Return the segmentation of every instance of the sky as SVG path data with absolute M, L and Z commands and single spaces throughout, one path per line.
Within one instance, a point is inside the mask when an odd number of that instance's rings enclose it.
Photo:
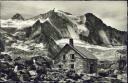
M 62 10 L 73 14 L 74 15 L 83 15 L 87 13 L 92 13 L 98 17 L 103 20 L 103 22 L 109 26 L 111 26 L 119 30 L 126 31 L 127 29 L 127 1 L 1 1 L 1 5 L 0 9 L 1 13 L 1 18 L 4 19 L 8 19 L 10 18 L 17 13 L 20 13 L 23 17 L 27 19 L 44 13 L 55 8 L 59 10 Z

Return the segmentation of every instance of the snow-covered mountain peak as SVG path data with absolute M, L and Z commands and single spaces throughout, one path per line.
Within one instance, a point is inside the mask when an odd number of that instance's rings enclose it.
M 23 17 L 19 14 L 17 14 L 13 16 L 15 20 L 11 19 L 5 20 L 1 20 L 1 27 L 4 28 L 10 28 L 23 29 L 31 27 L 33 27 L 33 25 L 36 24 L 37 26 L 34 26 L 36 29 L 38 26 L 36 23 L 39 19 L 39 23 L 40 25 L 41 22 L 41 26 L 39 25 L 39 28 L 40 27 L 44 29 L 45 30 L 49 30 L 45 32 L 54 31 L 56 31 L 52 34 L 55 35 L 57 35 L 59 39 L 61 38 L 65 38 L 70 37 L 76 39 L 80 39 L 93 44 L 102 45 L 123 45 L 127 42 L 124 40 L 126 36 L 126 32 L 122 32 L 118 30 L 111 28 L 113 27 L 108 27 L 107 25 L 103 23 L 101 19 L 97 17 L 93 14 L 92 13 L 88 13 L 84 15 L 76 16 L 64 11 L 58 9 L 54 9 L 42 14 L 40 14 L 36 16 L 29 19 L 23 20 L 19 20 Z M 43 27 L 48 27 L 46 28 Z M 55 36 L 53 37 L 56 38 Z

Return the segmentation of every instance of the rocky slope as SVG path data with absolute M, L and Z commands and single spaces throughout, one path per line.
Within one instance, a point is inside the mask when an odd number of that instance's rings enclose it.
M 54 37 L 56 37 L 60 36 L 59 40 L 60 38 L 69 37 L 67 38 L 72 37 L 78 36 L 78 33 L 76 32 L 77 30 L 77 26 L 76 28 L 75 24 L 74 24 L 69 20 L 70 19 L 66 17 L 63 13 L 53 10 L 50 11 L 46 12 L 48 13 L 42 14 L 41 14 L 38 16 L 31 18 L 31 20 L 35 20 L 35 21 L 39 20 L 43 22 L 41 26 L 42 26 L 42 30 L 45 26 L 46 27 L 44 31 L 52 32 L 51 31 L 55 33 L 52 33 L 57 35 L 55 36 L 54 34 Z M 47 28 L 49 27 L 50 29 L 50 26 L 52 30 L 50 31 L 51 30 Z M 49 30 L 46 30 L 47 29 Z
M 107 24 L 104 24 L 102 20 L 98 18 L 94 15 L 91 13 L 87 13 L 86 15 L 85 13 L 86 20 L 85 25 L 88 29 L 89 30 L 89 34 L 88 37 L 84 37 L 83 35 L 81 36 L 84 40 L 89 42 L 90 43 L 100 45 L 107 45 L 105 46 L 112 45 L 126 45 L 127 41 L 126 38 L 127 40 L 127 32 L 123 31 L 120 31 L 111 27 L 106 25 Z
M 10 53 L 10 51 L 12 55 L 24 55 L 25 57 L 31 55 L 36 55 L 44 53 L 48 55 L 52 58 L 58 53 L 60 49 L 59 45 L 61 45 L 59 43 L 65 42 L 67 42 L 63 44 L 69 43 L 62 39 L 66 39 L 73 38 L 76 46 L 77 45 L 87 47 L 88 45 L 91 47 L 95 47 L 95 49 L 101 48 L 97 46 L 107 46 L 106 48 L 111 45 L 115 46 L 118 45 L 125 45 L 127 37 L 126 39 L 127 34 L 126 32 L 117 30 L 103 23 L 103 21 L 91 13 L 88 13 L 84 15 L 79 16 L 75 16 L 71 14 L 60 10 L 54 10 L 56 9 L 52 10 L 51 10 L 46 13 L 33 17 L 29 19 L 23 19 L 21 15 L 19 14 L 14 15 L 12 19 L 6 20 L 1 20 L 1 26 L 0 30 L 4 36 L 4 38 L 6 46 L 6 51 Z M 97 57 L 103 56 L 108 53 L 112 53 L 116 54 L 116 53 L 113 49 L 113 52 L 109 51 L 100 51 L 96 50 L 91 52 L 95 53 L 93 54 L 100 55 Z M 101 54 L 106 53 L 103 55 Z
M 9 20 L 4 22 L 2 20 L 2 24 L 5 24 L 7 28 L 7 26 L 18 27 L 18 29 L 21 29 L 26 28 L 26 30 L 30 29 L 31 26 L 32 28 L 31 37 L 33 37 L 38 33 L 40 33 L 37 31 L 40 31 L 40 26 L 41 28 L 41 33 L 46 33 L 46 35 L 50 36 L 54 39 L 56 40 L 64 38 L 70 38 L 83 40 L 91 44 L 93 44 L 103 46 L 109 46 L 114 45 L 112 46 L 119 45 L 126 45 L 127 41 L 126 42 L 127 36 L 127 32 L 123 31 L 120 31 L 116 29 L 111 27 L 112 26 L 106 26 L 108 25 L 104 24 L 102 20 L 91 13 L 88 13 L 84 15 L 79 16 L 75 16 L 69 13 L 59 10 L 51 10 L 46 13 L 42 14 L 41 14 L 37 16 L 31 18 L 24 21 L 19 21 L 21 22 L 16 21 L 12 20 L 14 21 Z M 17 14 L 13 16 L 13 18 L 21 20 L 21 19 L 23 20 L 21 15 L 19 14 Z M 50 34 L 47 32 L 53 32 L 55 33 Z M 31 31 L 27 32 L 30 33 L 30 32 Z M 48 28 L 45 28 L 46 27 Z
M 126 45 L 127 41 L 126 42 L 127 36 L 127 32 L 123 31 L 120 31 L 107 25 L 103 23 L 103 21 L 91 13 L 84 14 L 86 15 L 84 16 L 76 16 L 76 17 L 70 14 L 68 14 L 62 11 L 58 11 L 52 10 L 47 13 L 43 14 L 42 14 L 38 16 L 33 18 L 35 20 L 40 19 L 44 21 L 45 19 L 45 22 L 41 24 L 42 26 L 40 27 L 51 27 L 51 29 L 45 28 L 46 29 L 42 31 L 48 32 L 47 31 L 51 32 L 51 31 L 55 32 L 51 34 L 55 40 L 58 39 L 56 40 L 63 38 L 71 38 L 83 40 L 91 44 L 99 45 L 104 46 L 111 46 L 111 45 L 115 46 L 122 45 Z M 37 27 L 37 24 L 36 25 Z
M 59 47 L 52 38 L 44 34 L 43 33 L 38 35 L 34 38 L 29 38 L 29 35 L 27 38 L 25 31 L 23 30 L 17 30 L 16 33 L 9 33 L 8 30 L 0 29 L 0 32 L 2 32 L 3 38 L 1 39 L 0 46 L 1 46 L 0 49 L 1 52 L 6 53 L 13 57 L 23 56 L 21 57 L 25 58 L 39 55 L 47 56 L 46 55 L 50 57 L 50 58 L 54 57 L 54 54 L 55 56 L 57 52 L 58 53 L 60 49 Z M 5 45 L 4 44 L 3 40 L 4 42 L 5 40 Z M 4 45 L 5 46 L 5 50 L 4 47 Z
M 31 28 L 31 33 L 30 38 L 33 38 L 37 36 L 38 35 L 44 34 L 48 36 L 49 37 L 51 37 L 55 40 L 61 38 L 61 33 L 53 26 L 52 25 L 49 21 L 50 20 L 46 20 L 46 21 L 42 23 L 38 20 Z M 53 32 L 51 33 L 48 32 Z
M 0 53 L 4 51 L 5 49 L 4 43 L 1 33 L 0 34 Z

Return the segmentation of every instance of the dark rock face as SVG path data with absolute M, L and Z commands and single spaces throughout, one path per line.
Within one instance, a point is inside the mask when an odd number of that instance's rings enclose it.
M 24 18 L 18 13 L 14 15 L 11 19 L 16 20 L 24 20 Z
M 68 28 L 71 27 L 72 30 L 75 31 L 75 34 L 77 30 L 75 24 L 74 24 L 70 21 L 68 17 L 67 17 L 62 13 L 54 12 L 54 10 L 52 10 L 46 13 L 42 14 L 41 14 L 30 19 L 32 20 L 36 20 L 36 23 L 32 26 L 35 27 L 39 27 L 40 26 L 40 22 L 39 24 L 38 19 L 45 20 L 47 19 L 47 21 L 41 24 L 41 28 L 44 29 L 45 33 L 46 31 L 51 32 L 53 33 L 49 33 L 55 37 L 52 38 L 57 39 L 63 38 L 67 38 L 71 37 L 71 36 L 70 32 Z
M 4 45 L 1 39 L 0 42 L 0 52 L 3 52 L 5 50 Z
M 41 34 L 35 37 L 37 38 L 33 39 L 37 42 L 43 42 L 43 44 L 45 44 L 47 50 L 48 48 L 48 55 L 50 58 L 54 58 L 56 56 L 54 55 L 58 55 L 56 54 L 60 51 L 61 47 L 60 49 L 59 45 L 56 44 L 54 40 L 55 39 L 53 39 L 50 37 L 44 34 Z
M 5 49 L 5 48 L 4 41 L 3 43 L 1 32 L 0 34 L 0 53 L 4 51 Z
M 49 21 L 44 22 L 46 23 L 41 24 L 41 31 L 48 36 L 53 38 L 55 40 L 62 38 L 61 34 L 53 25 L 52 27 L 52 23 L 51 25 Z M 48 33 L 51 32 L 53 33 Z
M 54 27 L 47 21 L 46 21 L 43 23 L 42 24 L 39 20 L 31 27 L 29 27 L 29 30 L 26 30 L 26 33 L 29 33 L 28 38 L 31 40 L 35 40 L 36 43 L 40 43 L 41 42 L 45 45 L 48 50 L 50 58 L 51 57 L 52 58 L 59 52 L 60 48 L 55 42 L 55 40 L 60 39 L 61 38 L 60 34 L 61 35 L 55 28 L 56 27 Z
M 56 40 L 61 38 L 61 33 L 59 33 L 59 31 L 53 26 L 52 25 L 49 21 L 45 21 L 44 23 L 40 23 L 39 19 L 33 26 L 31 29 L 31 34 L 32 32 L 31 37 L 32 38 L 40 34 L 44 34 L 48 36 L 48 37 L 52 37 L 55 41 Z M 51 32 L 52 32 L 52 33 L 51 34 Z
M 127 40 L 127 32 L 123 31 L 120 31 L 109 26 L 108 26 L 101 21 L 103 20 L 101 20 L 91 13 L 87 13 L 86 15 L 85 13 L 86 20 L 85 24 L 89 31 L 89 35 L 90 36 L 86 37 L 82 35 L 80 35 L 83 40 L 88 41 L 90 43 L 100 45 L 126 45 L 127 41 L 126 38 Z

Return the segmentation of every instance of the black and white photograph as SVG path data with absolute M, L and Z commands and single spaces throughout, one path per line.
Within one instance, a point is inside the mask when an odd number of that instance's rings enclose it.
M 0 1 L 0 83 L 127 83 L 127 23 L 128 25 L 127 18 L 127 1 L 29 1 L 31 0 L 25 1 L 11 1 Z

